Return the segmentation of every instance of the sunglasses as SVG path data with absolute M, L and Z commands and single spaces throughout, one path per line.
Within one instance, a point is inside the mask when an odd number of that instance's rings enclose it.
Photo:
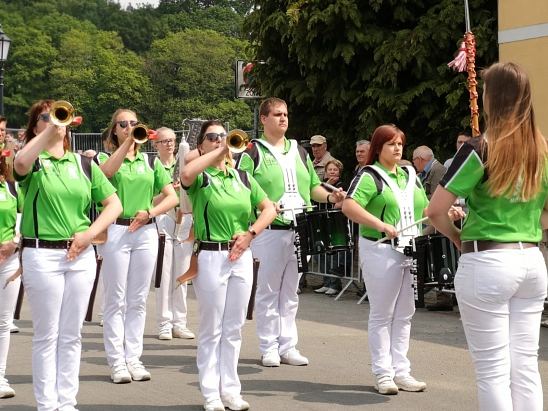
M 49 122 L 50 116 L 50 114 L 48 113 L 43 113 L 38 116 L 39 120 L 41 119 L 44 122 Z
M 128 124 L 132 126 L 130 127 L 135 127 L 138 123 L 139 125 L 139 121 L 117 121 L 116 123 L 122 128 L 125 129 L 128 125 Z
M 225 132 L 219 133 L 215 133 L 211 132 L 213 133 L 206 133 L 204 137 L 208 139 L 208 140 L 212 142 L 217 140 L 218 138 L 222 138 L 227 136 L 227 133 Z

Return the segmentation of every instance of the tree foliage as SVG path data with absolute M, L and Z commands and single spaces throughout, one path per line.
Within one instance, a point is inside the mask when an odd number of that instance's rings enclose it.
M 427 144 L 436 151 L 453 151 L 455 134 L 469 123 L 468 94 L 465 75 L 452 72 L 446 65 L 455 55 L 464 33 L 464 9 L 462 0 L 342 0 L 320 1 L 298 0 L 257 0 L 253 11 L 244 21 L 244 32 L 250 33 L 251 50 L 255 60 L 266 63 L 256 65 L 254 73 L 263 95 L 280 97 L 288 102 L 291 117 L 290 133 L 301 140 L 318 133 L 328 136 L 337 156 L 352 164 L 355 140 L 370 137 L 373 130 L 382 123 L 395 123 L 406 133 L 409 150 L 421 144 Z M 478 45 L 476 65 L 480 67 L 489 65 L 497 59 L 497 2 L 493 0 L 470 0 L 471 25 Z

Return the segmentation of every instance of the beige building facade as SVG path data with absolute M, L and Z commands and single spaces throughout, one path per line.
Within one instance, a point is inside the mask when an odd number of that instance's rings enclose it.
M 498 35 L 499 49 L 499 58 L 501 62 L 516 62 L 525 68 L 529 74 L 532 86 L 536 119 L 543 134 L 548 137 L 548 0 L 498 0 L 499 19 Z

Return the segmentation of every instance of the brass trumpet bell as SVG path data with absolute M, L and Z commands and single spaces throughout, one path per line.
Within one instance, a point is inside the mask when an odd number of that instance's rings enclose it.
M 72 122 L 74 118 L 74 108 L 70 102 L 64 101 L 57 101 L 51 106 L 50 111 L 50 120 L 54 125 L 59 126 L 69 126 Z
M 133 138 L 135 142 L 139 144 L 143 144 L 147 142 L 149 138 L 150 132 L 149 128 L 146 125 L 142 124 L 137 124 L 136 126 L 132 128 L 131 133 L 131 138 Z
M 229 149 L 233 153 L 239 153 L 244 152 L 250 140 L 248 136 L 244 131 L 239 129 L 235 129 L 228 133 L 226 143 Z

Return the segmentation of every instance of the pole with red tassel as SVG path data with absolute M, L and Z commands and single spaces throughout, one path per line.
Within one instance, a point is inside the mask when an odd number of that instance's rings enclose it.
M 472 129 L 472 133 L 474 137 L 480 135 L 481 133 L 479 129 L 479 112 L 476 73 L 475 68 L 475 58 L 476 52 L 475 39 L 470 27 L 468 0 L 464 0 L 465 6 L 465 15 L 466 31 L 463 42 L 461 44 L 459 52 L 454 60 L 447 65 L 459 72 L 468 71 L 468 88 L 470 96 L 470 104 L 471 116 L 470 125 Z

